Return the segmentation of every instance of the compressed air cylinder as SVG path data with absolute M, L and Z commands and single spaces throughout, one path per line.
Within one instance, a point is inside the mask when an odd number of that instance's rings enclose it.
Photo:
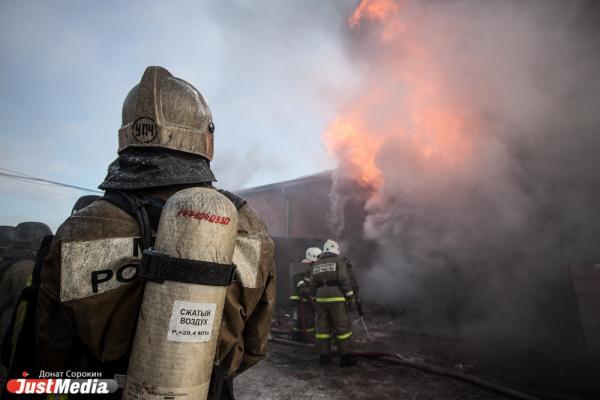
M 206 399 L 208 391 L 227 287 L 165 281 L 163 284 L 147 281 L 129 365 L 123 398 L 131 400 Z M 215 190 L 206 188 L 192 188 L 177 192 L 165 204 L 161 216 L 155 244 L 155 250 L 176 258 L 231 265 L 238 224 L 237 209 L 227 198 Z

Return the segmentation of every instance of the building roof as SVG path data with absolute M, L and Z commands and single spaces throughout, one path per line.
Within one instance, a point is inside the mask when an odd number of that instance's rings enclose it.
M 332 170 L 328 170 L 316 174 L 310 175 L 305 176 L 290 180 L 272 183 L 270 184 L 244 189 L 236 191 L 236 195 L 244 196 L 250 194 L 268 191 L 279 190 L 284 190 L 284 188 L 299 185 L 311 184 L 323 182 L 331 181 Z

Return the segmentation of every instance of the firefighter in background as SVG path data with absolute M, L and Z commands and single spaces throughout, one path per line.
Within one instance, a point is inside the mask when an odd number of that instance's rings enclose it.
M 44 237 L 52 233 L 49 227 L 43 223 L 35 222 L 25 222 L 17 225 L 14 229 L 14 237 L 10 244 L 3 253 L 2 260 L 0 264 L 0 346 L 5 344 L 4 342 L 7 331 L 10 325 L 21 292 L 25 287 L 30 277 L 34 267 L 36 253 Z M 8 368 L 3 362 L 0 368 L 0 378 L 4 378 Z
M 14 239 L 14 235 L 15 227 L 11 226 L 0 226 L 0 279 L 1 281 L 2 272 L 7 263 L 2 263 L 3 255 L 6 250 L 12 243 Z M 4 382 L 4 379 L 6 375 L 6 370 L 4 365 L 0 365 L 0 382 Z M 0 303 L 4 303 L 6 297 L 9 295 L 7 294 L 0 293 Z M 3 341 L 2 337 L 0 337 L 0 343 Z M 0 311 L 0 316 L 2 314 Z
M 331 363 L 331 338 L 335 337 L 340 357 L 340 366 L 351 366 L 356 364 L 356 360 L 353 358 L 351 342 L 352 328 L 349 313 L 349 306 L 355 299 L 353 284 L 356 285 L 347 261 L 346 257 L 340 255 L 339 243 L 328 239 L 323 248 L 323 253 L 313 266 L 312 277 L 310 283 L 310 296 L 314 298 L 317 317 L 316 335 L 317 347 L 319 354 L 319 363 L 325 365 Z
M 2 365 L 8 368 L 10 372 L 35 367 L 34 363 L 37 355 L 34 342 L 36 337 L 35 322 L 35 314 L 39 289 L 39 278 L 44 259 L 49 251 L 53 235 L 46 235 L 43 239 L 36 254 L 32 273 L 26 282 L 25 286 L 17 296 L 18 300 L 14 308 L 8 329 L 4 335 L 1 350 Z M 86 195 L 79 198 L 72 208 L 71 215 L 102 197 L 94 195 Z
M 72 215 L 59 227 L 42 270 L 37 316 L 39 331 L 39 368 L 44 369 L 72 369 L 84 365 L 89 369 L 103 371 L 107 377 L 126 374 L 144 287 L 144 283 L 135 279 L 142 251 L 151 248 L 165 201 L 181 190 L 193 187 L 213 189 L 212 183 L 216 180 L 209 166 L 213 155 L 214 127 L 210 110 L 202 95 L 189 83 L 173 76 L 163 67 L 148 67 L 139 83 L 126 96 L 123 106 L 119 143 L 118 157 L 108 168 L 108 173 L 100 188 L 106 191 L 104 197 Z M 239 223 L 234 255 L 240 253 L 236 277 L 227 289 L 214 361 L 197 359 L 198 368 L 213 367 L 209 399 L 233 399 L 232 378 L 265 357 L 275 298 L 274 244 L 263 221 L 243 200 L 228 192 L 221 191 L 237 209 Z M 98 254 L 104 255 L 107 265 L 97 266 Z M 181 210 L 200 220 L 201 215 L 188 210 Z M 212 279 L 206 275 L 199 275 L 193 279 Z M 195 243 L 194 238 L 187 238 L 186 243 Z
M 11 226 L 0 226 L 0 265 L 2 265 L 2 258 L 5 251 L 11 244 L 14 239 L 14 235 L 15 227 Z
M 11 244 L 4 253 L 0 275 L 0 341 L 3 338 L 10 323 L 18 297 L 22 289 L 26 286 L 27 282 L 31 275 L 34 266 L 36 254 L 44 237 L 53 233 L 48 226 L 39 222 L 25 222 L 17 225 L 14 231 L 14 239 Z
M 294 263 L 290 264 L 290 273 L 292 285 L 292 294 L 289 299 L 295 304 L 295 325 L 292 339 L 301 342 L 307 342 L 306 335 L 314 336 L 315 328 L 315 312 L 313 304 L 310 298 L 309 288 L 312 272 L 312 267 L 322 252 L 318 247 L 309 247 L 306 251 L 304 260 L 300 263 Z

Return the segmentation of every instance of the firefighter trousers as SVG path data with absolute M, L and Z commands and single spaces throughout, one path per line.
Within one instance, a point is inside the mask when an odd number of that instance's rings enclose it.
M 314 335 L 315 327 L 315 310 L 313 304 L 309 301 L 301 300 L 301 301 L 295 301 L 297 318 L 295 324 L 294 331 L 301 332 L 305 329 L 307 334 Z
M 351 323 L 345 302 L 337 302 L 321 303 L 317 302 L 315 306 L 317 315 L 317 324 L 316 331 L 317 347 L 319 354 L 324 355 L 330 354 L 331 350 L 331 340 L 334 336 L 336 338 L 339 355 L 348 354 L 352 352 L 350 338 L 352 334 Z

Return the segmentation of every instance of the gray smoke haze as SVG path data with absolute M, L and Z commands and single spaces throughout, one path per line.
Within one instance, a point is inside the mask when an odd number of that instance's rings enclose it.
M 575 338 L 568 328 L 578 323 L 566 266 L 573 261 L 600 260 L 600 69 L 599 7 L 592 2 L 562 1 L 491 1 L 402 2 L 388 22 L 364 19 L 351 31 L 349 50 L 365 64 L 364 94 L 341 111 L 341 116 L 360 114 L 363 141 L 380 144 L 373 160 L 381 173 L 381 185 L 359 186 L 353 179 L 358 165 L 346 153 L 338 152 L 340 162 L 334 177 L 332 221 L 350 255 L 365 260 L 372 267 L 361 275 L 366 297 L 429 319 L 467 326 L 540 344 L 554 345 Z M 401 34 L 389 34 L 395 26 Z

